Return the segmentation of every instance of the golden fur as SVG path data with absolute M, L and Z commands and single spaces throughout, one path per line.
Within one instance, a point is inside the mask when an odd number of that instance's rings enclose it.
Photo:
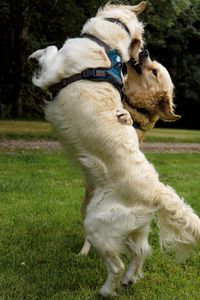
M 174 86 L 167 70 L 165 67 L 156 61 L 152 61 L 149 56 L 147 56 L 140 61 L 141 74 L 138 74 L 130 61 L 127 65 L 127 70 L 128 78 L 125 82 L 125 91 L 126 97 L 123 103 L 123 107 L 128 110 L 132 117 L 133 121 L 139 125 L 139 129 L 137 131 L 139 138 L 142 141 L 146 132 L 154 127 L 159 118 L 164 121 L 171 122 L 178 120 L 181 116 L 174 114 L 174 110 L 173 95 Z
M 46 117 L 52 124 L 63 146 L 80 165 L 87 179 L 92 185 L 93 191 L 91 200 L 88 206 L 84 223 L 86 238 L 97 251 L 104 260 L 107 267 L 108 276 L 100 291 L 101 295 L 105 297 L 114 296 L 121 282 L 125 285 L 135 281 L 140 277 L 145 255 L 149 253 L 148 235 L 151 221 L 155 212 L 157 216 L 160 229 L 160 240 L 163 246 L 172 246 L 178 254 L 197 244 L 200 240 L 200 221 L 198 217 L 171 188 L 161 183 L 158 175 L 154 168 L 140 151 L 136 130 L 131 125 L 121 124 L 118 120 L 117 111 L 123 109 L 120 96 L 117 90 L 109 82 L 95 82 L 87 80 L 81 80 L 69 85 L 61 90 L 53 101 L 46 104 L 45 111 Z M 104 49 L 92 41 L 86 38 L 75 38 L 66 41 L 63 47 L 58 51 L 55 46 L 37 51 L 31 56 L 39 61 L 41 68 L 40 72 L 34 78 L 34 83 L 41 88 L 47 88 L 63 79 L 90 67 L 105 67 L 109 65 Z M 120 5 L 115 7 L 109 4 L 84 26 L 82 32 L 93 34 L 120 52 L 124 62 L 129 61 L 135 47 L 139 50 L 142 41 L 137 40 L 142 36 L 143 27 L 135 15 L 144 10 L 145 4 L 142 2 L 135 6 Z M 120 255 L 126 245 L 130 250 L 131 257 L 127 273 Z M 122 26 L 105 21 L 105 17 L 118 18 L 127 25 L 131 33 L 129 36 Z M 136 44 L 132 41 L 136 40 Z

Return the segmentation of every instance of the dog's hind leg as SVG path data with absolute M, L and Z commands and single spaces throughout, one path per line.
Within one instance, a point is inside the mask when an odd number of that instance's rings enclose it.
M 104 258 L 106 262 L 108 273 L 107 279 L 106 280 L 104 284 L 101 288 L 100 290 L 100 294 L 104 297 L 109 297 L 116 296 L 116 290 L 120 285 L 121 278 L 123 273 L 125 269 L 124 265 L 119 256 L 110 252 L 111 253 L 106 253 L 106 255 Z
M 106 263 L 108 275 L 106 280 L 100 290 L 100 294 L 104 297 L 111 297 L 116 295 L 116 289 L 120 287 L 121 278 L 124 272 L 125 268 L 123 263 L 119 256 L 121 251 L 121 239 L 120 237 L 116 239 L 115 232 L 112 232 L 112 230 L 106 230 L 107 226 L 108 228 L 107 223 L 99 223 L 98 219 L 95 220 L 92 215 L 91 218 L 86 216 L 85 225 L 87 235 L 86 237 L 94 248 L 98 251 L 100 255 Z
M 135 233 L 134 234 L 127 242 L 128 247 L 130 250 L 132 255 L 132 259 L 129 265 L 127 272 L 124 273 L 122 277 L 121 284 L 125 286 L 135 283 L 141 278 L 143 277 L 142 269 L 145 258 L 145 256 L 149 254 L 150 252 L 150 247 L 148 243 L 148 238 L 150 225 L 147 225 Z

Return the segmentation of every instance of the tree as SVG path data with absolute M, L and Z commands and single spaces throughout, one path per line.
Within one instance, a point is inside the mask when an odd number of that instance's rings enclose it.
M 78 36 L 85 21 L 92 16 L 94 16 L 98 8 L 107 1 L 105 0 L 90 0 L 86 1 L 82 0 L 22 0 L 18 2 L 13 0 L 0 0 L 0 29 L 2 45 L 0 49 L 1 53 L 0 94 L 0 113 L 1 117 L 37 117 L 42 115 L 41 102 L 45 95 L 31 85 L 31 75 L 33 70 L 27 61 L 28 56 L 34 51 L 52 44 L 61 47 L 65 40 L 70 37 Z M 165 65 L 169 70 L 174 82 L 176 89 L 176 97 L 179 113 L 183 112 L 187 109 L 187 116 L 181 121 L 177 123 L 180 126 L 188 127 L 187 122 L 193 124 L 190 126 L 200 128 L 199 119 L 194 117 L 194 112 L 200 109 L 199 89 L 200 73 L 200 56 L 197 44 L 199 45 L 200 35 L 200 0 L 148 0 L 147 9 L 140 17 L 146 23 L 145 32 L 146 44 L 152 56 Z M 132 4 L 139 3 L 135 0 Z
M 199 123 L 199 116 L 194 113 L 200 109 L 200 100 L 199 96 L 200 90 L 200 57 L 198 45 L 200 44 L 200 0 L 195 0 L 191 1 L 187 0 L 179 1 L 171 1 L 163 0 L 157 1 L 149 0 L 146 14 L 143 14 L 144 20 L 147 25 L 145 29 L 145 34 L 148 47 L 152 55 L 166 66 L 169 70 L 175 84 L 176 100 L 179 112 L 180 113 L 186 116 L 176 124 L 179 126 L 192 127 L 200 128 Z M 175 123 L 170 126 L 176 125 Z
M 22 117 L 28 114 L 36 115 L 41 113 L 41 105 L 37 104 L 40 102 L 41 93 L 30 85 L 30 67 L 27 61 L 29 55 L 38 48 L 45 47 L 49 44 L 55 44 L 60 47 L 67 37 L 74 36 L 80 30 L 85 18 L 83 11 L 76 6 L 76 1 L 67 0 L 46 0 L 42 1 L 38 0 L 33 1 L 29 0 L 22 0 L 18 2 L 13 0 L 5 1 L 0 0 L 0 21 L 1 29 L 0 29 L 3 45 L 1 49 L 1 60 L 2 71 L 0 75 L 1 88 L 0 89 L 0 111 L 1 117 Z M 77 18 L 72 18 L 73 14 Z

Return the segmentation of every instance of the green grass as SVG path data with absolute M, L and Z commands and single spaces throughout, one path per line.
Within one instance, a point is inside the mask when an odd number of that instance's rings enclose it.
M 30 140 L 43 139 L 55 139 L 55 135 L 52 131 L 50 124 L 46 122 L 30 121 L 12 121 L 0 121 L 0 139 L 19 139 L 21 138 Z M 194 130 L 172 129 L 165 129 L 155 128 L 149 132 L 146 136 L 146 141 L 157 142 L 171 142 L 200 143 L 200 130 Z
M 170 129 L 158 128 L 154 128 L 154 129 L 148 132 L 146 136 L 146 141 L 155 142 L 168 142 L 181 143 L 179 142 L 186 143 L 200 143 L 200 130 L 194 130 L 174 129 Z
M 52 131 L 51 126 L 49 123 L 42 121 L 17 121 L 8 120 L 4 121 L 0 121 L 0 139 L 19 139 L 21 138 L 30 140 L 43 139 L 54 139 L 55 137 Z
M 97 254 L 92 250 L 88 257 L 77 256 L 84 238 L 79 209 L 84 188 L 79 171 L 65 159 L 61 152 L 46 153 L 39 151 L 19 151 L 15 153 L 0 153 L 0 165 L 1 169 L 0 184 L 0 294 L 0 300 L 82 300 L 98 300 L 98 291 L 106 276 L 106 272 L 104 264 Z M 155 225 L 153 230 L 150 236 L 150 243 L 153 249 L 153 254 L 146 260 L 144 268 L 145 277 L 133 287 L 119 291 L 118 300 L 200 300 L 200 256 L 198 251 L 182 265 L 175 264 L 169 256 L 161 253 L 159 249 Z M 171 185 L 200 213 L 199 191 L 200 165 L 200 154 L 147 154 L 148 158 L 155 164 L 162 181 Z

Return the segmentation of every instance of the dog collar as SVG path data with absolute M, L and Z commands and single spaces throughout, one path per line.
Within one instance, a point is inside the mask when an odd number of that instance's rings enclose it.
M 112 84 L 119 92 L 122 97 L 122 89 L 123 85 L 122 74 L 122 58 L 121 56 L 116 49 L 112 49 L 105 43 L 101 40 L 92 35 L 88 34 L 85 34 L 81 36 L 84 38 L 88 38 L 94 41 L 105 49 L 107 55 L 111 62 L 111 67 L 109 68 L 89 68 L 85 70 L 80 73 L 70 76 L 72 77 L 65 78 L 60 82 L 56 84 L 49 87 L 49 90 L 52 94 L 52 99 L 56 96 L 61 89 L 76 81 L 82 80 L 83 79 L 100 82 L 108 82 Z
M 130 31 L 126 24 L 125 24 L 121 21 L 119 19 L 113 18 L 105 18 L 104 20 L 114 23 L 115 23 L 121 26 L 121 28 L 122 26 L 124 30 L 130 35 L 131 35 Z

